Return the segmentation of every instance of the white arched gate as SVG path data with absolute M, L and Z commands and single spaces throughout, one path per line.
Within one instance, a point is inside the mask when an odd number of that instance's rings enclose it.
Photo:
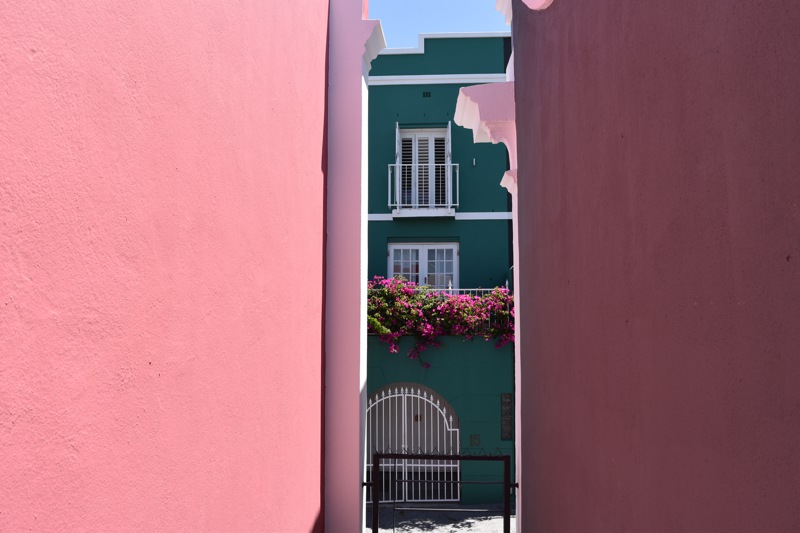
M 366 420 L 366 480 L 370 488 L 371 484 L 373 453 L 431 454 L 458 455 L 460 450 L 458 419 L 452 408 L 431 389 L 418 384 L 392 384 L 381 389 L 369 397 Z M 460 462 L 452 460 L 423 460 L 411 458 L 399 460 L 386 460 L 380 464 L 382 493 L 381 502 L 459 501 L 460 497 Z M 367 488 L 367 502 L 372 501 L 371 489 Z

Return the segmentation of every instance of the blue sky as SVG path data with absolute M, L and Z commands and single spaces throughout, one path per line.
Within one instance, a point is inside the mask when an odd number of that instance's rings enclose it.
M 381 20 L 388 47 L 394 48 L 405 47 L 416 47 L 418 43 L 417 34 L 423 33 L 494 31 L 508 31 L 504 18 L 495 8 L 495 0 L 369 0 L 369 18 Z

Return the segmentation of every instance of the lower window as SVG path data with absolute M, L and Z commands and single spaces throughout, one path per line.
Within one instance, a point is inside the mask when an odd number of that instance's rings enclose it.
M 458 243 L 428 243 L 424 244 L 408 243 L 389 244 L 388 251 L 388 277 L 401 276 L 410 281 L 436 289 L 458 288 Z

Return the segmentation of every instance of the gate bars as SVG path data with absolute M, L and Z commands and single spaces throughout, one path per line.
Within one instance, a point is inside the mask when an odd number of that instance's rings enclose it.
M 371 472 L 373 466 L 369 461 L 374 452 L 391 453 L 402 453 L 408 456 L 390 465 L 384 464 L 382 469 L 383 481 L 382 502 L 415 502 L 460 501 L 460 463 L 441 459 L 441 455 L 458 455 L 460 451 L 460 433 L 457 416 L 433 390 L 418 385 L 409 387 L 402 384 L 393 384 L 368 399 L 366 432 L 367 438 L 366 472 Z M 410 453 L 423 454 L 437 454 L 437 461 L 412 460 Z M 399 487 L 391 481 L 398 478 L 405 480 L 415 479 L 415 483 L 404 483 Z M 367 501 L 374 499 L 371 490 L 367 495 Z M 371 486 L 373 479 L 366 482 Z
M 380 516 L 379 512 L 382 487 L 380 472 L 380 464 L 382 459 L 390 459 L 394 460 L 403 459 L 429 460 L 476 461 L 503 461 L 503 491 L 504 495 L 503 508 L 503 533 L 510 533 L 511 490 L 512 486 L 511 479 L 510 455 L 494 456 L 475 456 L 453 455 L 381 453 L 375 452 L 373 456 L 372 467 L 372 533 L 379 533 Z M 456 482 L 460 484 L 467 483 L 460 480 Z M 452 481 L 446 481 L 442 483 L 452 483 Z

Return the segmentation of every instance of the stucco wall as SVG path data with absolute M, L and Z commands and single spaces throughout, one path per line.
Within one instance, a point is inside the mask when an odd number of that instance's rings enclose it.
M 399 353 L 390 354 L 388 345 L 376 336 L 368 336 L 368 372 L 367 389 L 371 397 L 385 386 L 395 383 L 414 383 L 431 388 L 453 408 L 460 421 L 460 453 L 467 455 L 511 455 L 513 476 L 514 440 L 502 440 L 501 419 L 501 393 L 514 394 L 514 348 L 512 344 L 497 349 L 494 341 L 479 339 L 468 340 L 455 336 L 442 337 L 442 347 L 429 349 L 422 354 L 431 368 L 423 368 L 418 361 L 406 357 L 416 341 L 413 337 L 401 337 Z M 461 487 L 461 502 L 468 503 L 503 502 L 502 486 L 487 483 L 502 483 L 503 470 L 501 462 L 489 462 L 463 461 L 461 465 L 461 480 L 468 482 L 478 481 L 486 484 L 466 484 Z
M 446 128 L 448 123 L 452 121 L 460 84 L 422 84 L 418 85 L 379 86 L 370 87 L 369 131 L 370 141 L 369 169 L 370 173 L 369 202 L 369 214 L 392 213 L 387 201 L 389 184 L 387 179 L 388 165 L 395 163 L 397 123 L 402 128 Z M 506 153 L 503 147 L 473 142 L 472 133 L 452 122 L 451 126 L 452 140 L 452 164 L 459 164 L 458 212 L 504 212 L 509 210 L 507 192 L 498 186 L 499 178 L 507 168 Z M 376 63 L 384 59 L 398 56 L 379 56 Z M 455 201 L 456 190 L 452 194 Z M 440 222 L 435 219 L 427 222 Z
M 0 530 L 312 530 L 320 512 L 324 138 L 327 2 L 198 2 L 180 0 L 166 3 L 4 2 L 0 10 L 0 300 Z
M 518 0 L 513 5 L 519 166 L 522 346 L 523 469 L 521 486 L 526 531 L 797 531 L 800 527 L 800 257 L 800 4 L 792 0 L 757 2 L 735 0 L 655 2 L 557 0 L 547 11 L 531 12 Z

